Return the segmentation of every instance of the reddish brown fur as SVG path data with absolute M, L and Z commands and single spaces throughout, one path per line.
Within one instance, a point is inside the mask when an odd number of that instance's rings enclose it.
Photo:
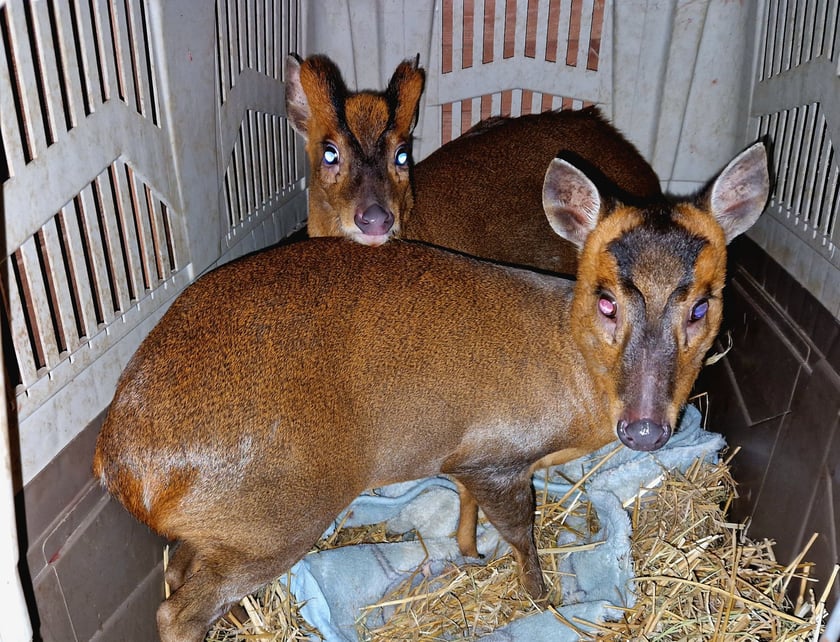
M 315 55 L 301 61 L 291 55 L 287 61 L 286 102 L 289 121 L 306 140 L 310 169 L 308 234 L 312 236 L 347 236 L 363 244 L 378 245 L 400 229 L 402 212 L 412 208 L 413 198 L 410 182 L 410 161 L 403 165 L 394 162 L 398 151 L 404 148 L 410 157 L 411 138 L 425 79 L 423 70 L 418 68 L 416 61 L 404 61 L 396 69 L 384 92 L 369 91 L 349 92 L 339 71 L 327 57 Z M 356 222 L 373 205 L 392 215 L 393 227 L 389 230 L 362 230 Z M 323 162 L 327 145 L 338 154 L 335 163 Z
M 551 231 L 545 216 L 541 197 L 546 168 L 556 155 L 570 158 L 594 180 L 604 196 L 614 196 L 625 202 L 637 204 L 662 198 L 659 180 L 654 171 L 630 142 L 605 119 L 596 107 L 581 110 L 564 110 L 512 118 L 494 118 L 445 145 L 417 164 L 414 174 L 415 203 L 412 210 L 404 214 L 402 237 L 420 240 L 484 258 L 570 275 L 576 272 L 577 248 Z
M 555 457 L 572 458 L 623 435 L 615 423 L 649 408 L 662 415 L 640 415 L 652 422 L 673 423 L 719 326 L 725 243 L 756 220 L 767 194 L 765 151 L 757 145 L 734 160 L 696 202 L 687 201 L 652 212 L 602 200 L 587 177 L 568 163 L 553 160 L 546 178 L 546 210 L 553 227 L 583 246 L 578 282 L 488 263 L 420 244 L 397 241 L 375 249 L 340 239 L 315 239 L 251 255 L 203 276 L 179 297 L 135 354 L 121 379 L 97 443 L 93 469 L 105 485 L 134 514 L 158 532 L 182 541 L 167 575 L 177 589 L 157 612 L 162 642 L 199 642 L 212 622 L 241 597 L 284 572 L 307 551 L 338 514 L 362 489 L 443 472 L 456 478 L 468 507 L 480 506 L 514 550 L 526 589 L 538 600 L 545 592 L 533 536 L 532 469 Z M 677 384 L 654 400 L 639 398 L 626 373 L 628 358 L 639 380 L 659 381 L 665 371 Z M 677 346 L 667 360 L 636 360 L 622 346 L 640 345 L 640 355 L 664 342 Z M 598 297 L 610 291 L 621 311 L 613 321 L 601 314 Z M 689 318 L 708 296 L 710 313 L 695 320 Z M 676 235 L 690 250 L 680 250 L 669 240 Z
M 413 176 L 415 200 L 407 198 L 395 209 L 394 235 L 409 239 L 420 240 L 482 258 L 564 274 L 575 274 L 578 250 L 576 245 L 553 233 L 543 212 L 542 190 L 546 167 L 558 152 L 583 164 L 603 195 L 639 205 L 663 199 L 657 175 L 630 142 L 593 107 L 581 110 L 565 110 L 513 118 L 494 117 L 481 122 L 462 136 L 442 147 L 416 166 Z M 335 210 L 350 210 L 347 194 L 335 187 L 329 174 L 313 171 L 308 224 L 309 236 L 347 236 L 359 240 L 357 228 L 332 225 Z M 320 165 L 321 148 L 312 142 L 339 137 L 333 132 L 341 129 L 335 104 L 323 99 L 320 87 L 307 83 L 302 86 L 314 107 L 308 122 L 307 148 L 313 168 Z M 380 115 L 388 112 L 384 96 L 369 92 L 359 95 L 371 104 L 368 109 L 349 108 L 356 95 L 348 99 L 345 113 L 348 127 L 365 148 L 372 150 L 384 117 L 373 118 L 368 124 L 358 122 L 358 114 L 373 113 L 378 102 Z M 463 554 L 478 555 L 475 540 L 476 502 L 463 494 L 458 539 Z M 324 81 L 343 82 L 337 69 L 316 56 L 317 64 L 304 63 L 301 73 L 321 74 Z M 396 111 L 411 114 L 420 94 L 407 92 Z M 559 464 L 577 455 L 559 453 L 544 463 Z M 395 71 L 395 78 L 406 72 L 404 63 Z
M 632 144 L 604 118 L 596 107 L 579 110 L 564 110 L 512 118 L 495 117 L 481 122 L 463 135 L 441 147 L 414 167 L 414 194 L 405 193 L 404 174 L 380 172 L 380 180 L 394 183 L 382 188 L 404 196 L 389 203 L 396 220 L 391 236 L 423 241 L 482 258 L 570 275 L 576 273 L 577 247 L 552 233 L 545 218 L 541 198 L 543 181 L 548 164 L 558 153 L 584 167 L 603 193 L 636 205 L 663 198 L 657 175 Z M 370 245 L 386 241 L 385 237 L 372 240 L 358 232 L 351 213 L 364 196 L 345 189 L 342 182 L 321 167 L 323 140 L 342 141 L 339 147 L 345 149 L 344 131 L 351 131 L 360 145 L 374 154 L 390 107 L 386 93 L 365 92 L 347 97 L 343 120 L 329 87 L 344 85 L 338 69 L 326 59 L 317 55 L 302 62 L 301 85 L 312 107 L 305 125 L 296 127 L 305 138 L 312 168 L 308 225 L 309 236 L 346 236 Z M 398 140 L 407 140 L 423 86 L 405 62 L 396 70 L 389 86 L 400 86 L 395 130 Z M 381 152 L 387 162 L 395 147 L 391 144 Z M 352 173 L 355 157 L 348 157 L 346 172 Z M 288 86 L 295 87 L 293 74 Z

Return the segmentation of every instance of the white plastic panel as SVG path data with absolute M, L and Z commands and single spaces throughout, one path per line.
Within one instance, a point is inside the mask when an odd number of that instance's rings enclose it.
M 418 160 L 487 115 L 515 115 L 597 103 L 654 166 L 667 189 L 681 193 L 696 190 L 743 147 L 755 4 L 688 0 L 379 0 L 336 0 L 305 4 L 306 50 L 301 54 L 326 53 L 338 63 L 350 88 L 384 88 L 398 61 L 418 55 L 428 77 L 416 133 L 414 156 Z
M 800 3 L 772 0 L 761 3 L 756 67 L 756 82 L 752 98 L 752 116 L 751 129 L 755 136 L 767 136 L 772 142 L 772 165 L 775 170 L 774 187 L 767 213 L 750 233 L 777 261 L 839 318 L 840 314 L 840 225 L 840 169 L 835 151 L 836 142 L 840 140 L 840 76 L 838 70 L 838 1 L 830 0 Z
M 438 4 L 439 18 L 436 22 L 432 41 L 441 44 L 433 49 L 429 64 L 434 73 L 428 87 L 428 101 L 424 119 L 439 122 L 441 144 L 458 136 L 480 120 L 498 114 L 516 116 L 564 107 L 578 107 L 586 104 L 610 102 L 611 72 L 609 40 L 604 40 L 603 33 L 611 34 L 610 15 L 604 0 L 559 0 L 520 2 L 505 0 L 481 2 L 459 2 L 444 0 Z
M 2 266 L 5 278 L 0 287 L 7 308 L 3 311 L 11 340 L 6 369 L 16 390 L 16 412 L 25 482 L 105 405 L 85 407 L 77 402 L 88 395 L 78 393 L 60 402 L 57 392 L 75 385 L 80 373 L 130 334 L 145 314 L 166 303 L 188 280 L 189 251 L 167 130 L 172 126 L 161 106 L 160 81 L 152 39 L 157 31 L 156 14 L 148 2 L 41 2 L 4 2 L 0 8 L 0 125 L 3 134 L 5 235 L 8 251 Z M 46 428 L 30 420 L 37 410 L 53 405 Z M 101 380 L 106 390 L 115 380 Z
M 297 0 L 204 1 L 172 0 L 93 0 L 89 2 L 50 0 L 0 0 L 0 131 L 3 143 L 0 161 L 7 254 L 2 259 L 8 373 L 16 393 L 16 417 L 24 484 L 109 404 L 119 372 L 172 299 L 198 275 L 219 262 L 276 242 L 304 224 L 306 205 L 302 148 L 284 118 L 282 71 L 286 52 L 298 50 L 300 12 Z
M 304 145 L 285 118 L 285 101 L 282 83 L 285 60 L 288 52 L 298 52 L 300 8 L 295 0 L 258 0 L 254 2 L 219 0 L 216 7 L 216 39 L 218 46 L 219 107 L 221 160 L 224 164 L 222 203 L 225 211 L 223 234 L 225 251 L 235 248 L 226 258 L 253 250 L 279 240 L 305 224 L 305 206 L 289 202 L 302 194 L 305 169 Z

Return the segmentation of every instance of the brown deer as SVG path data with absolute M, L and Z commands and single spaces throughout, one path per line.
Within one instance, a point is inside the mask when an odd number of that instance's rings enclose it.
M 632 144 L 595 109 L 553 111 L 514 118 L 495 117 L 481 122 L 462 136 L 446 144 L 415 166 L 413 173 L 413 199 L 404 172 L 394 167 L 394 148 L 410 153 L 410 131 L 396 127 L 390 143 L 380 141 L 394 112 L 415 113 L 423 83 L 401 63 L 384 93 L 349 94 L 339 70 L 326 56 L 313 56 L 301 62 L 294 54 L 286 60 L 287 113 L 296 130 L 306 138 L 311 168 L 308 230 L 309 236 L 345 236 L 366 244 L 377 245 L 392 237 L 420 240 L 481 258 L 573 276 L 579 247 L 552 232 L 543 207 L 542 195 L 547 166 L 559 153 L 585 171 L 603 195 L 630 204 L 652 203 L 663 198 L 657 175 Z M 477 506 L 461 488 L 462 501 L 458 540 L 463 555 L 478 556 L 475 537 Z M 378 212 L 387 211 L 387 233 L 366 234 L 365 211 L 371 207 Z M 377 190 L 382 194 L 400 194 L 400 198 L 379 198 L 389 206 L 371 205 L 370 193 Z M 366 157 L 358 152 L 360 148 L 374 150 Z M 379 115 L 372 126 L 367 123 L 373 114 Z M 357 191 L 349 187 L 357 184 L 367 186 Z
M 410 183 L 411 153 L 411 134 L 417 119 L 418 107 L 426 76 L 416 61 L 404 61 L 396 68 L 385 92 L 367 91 L 349 92 L 335 64 L 325 56 L 315 55 L 303 61 L 291 54 L 286 61 L 286 106 L 288 120 L 305 139 L 310 168 L 308 232 L 310 236 L 346 236 L 365 245 L 378 245 L 400 231 L 401 213 L 412 208 L 413 196 Z
M 558 153 L 574 159 L 601 191 L 632 205 L 662 197 L 658 176 L 633 145 L 593 107 L 581 110 L 564 110 L 512 118 L 495 117 L 481 122 L 416 165 L 413 173 L 414 197 L 408 186 L 411 144 L 408 114 L 415 115 L 422 88 L 421 71 L 405 62 L 398 66 L 385 92 L 348 93 L 338 67 L 324 56 L 312 56 L 302 62 L 292 55 L 286 61 L 287 114 L 296 130 L 306 139 L 311 168 L 308 230 L 309 236 L 345 236 L 373 246 L 393 237 L 420 240 L 475 256 L 570 275 L 575 273 L 578 247 L 551 233 L 540 198 L 547 166 Z M 386 225 L 370 227 L 367 219 L 385 220 Z M 373 193 L 387 194 L 371 205 Z M 379 217 L 363 214 L 372 206 Z M 357 150 L 370 150 L 366 156 Z
M 666 444 L 721 321 L 727 242 L 748 228 L 761 213 L 769 192 L 766 151 L 760 142 L 741 153 L 696 197 L 639 208 L 603 196 L 584 173 L 562 158 L 552 161 L 545 177 L 544 204 L 552 229 L 581 249 L 577 281 L 479 260 L 423 244 L 395 240 L 375 249 L 343 239 L 312 239 L 253 254 L 209 272 L 182 293 L 139 348 L 122 375 L 95 449 L 94 471 L 107 489 L 138 519 L 165 537 L 181 541 L 166 575 L 174 590 L 157 612 L 163 642 L 197 642 L 232 603 L 281 574 L 302 557 L 346 505 L 365 488 L 442 473 L 452 475 L 513 548 L 525 589 L 537 600 L 544 600 L 545 588 L 534 541 L 532 471 L 548 456 L 571 458 L 618 439 L 631 448 L 650 451 Z

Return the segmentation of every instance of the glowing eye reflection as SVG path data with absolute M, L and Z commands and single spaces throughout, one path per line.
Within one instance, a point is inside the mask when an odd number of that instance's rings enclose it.
M 403 167 L 407 166 L 409 159 L 409 155 L 407 150 L 405 146 L 400 146 L 397 150 L 395 156 L 395 164 L 399 167 Z
M 326 143 L 324 146 L 323 159 L 324 163 L 328 165 L 334 165 L 338 163 L 339 159 L 339 154 L 338 150 L 334 145 L 330 143 Z
M 700 299 L 694 306 L 691 311 L 690 317 L 690 321 L 695 322 L 703 318 L 707 314 L 709 306 L 709 303 L 707 299 Z
M 602 295 L 598 301 L 598 306 L 599 312 L 607 318 L 614 319 L 617 312 L 617 303 L 609 297 Z

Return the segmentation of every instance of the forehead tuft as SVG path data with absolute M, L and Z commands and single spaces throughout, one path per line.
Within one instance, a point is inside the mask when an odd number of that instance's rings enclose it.
M 345 116 L 347 125 L 354 138 L 360 143 L 367 154 L 371 154 L 375 152 L 374 148 L 382 135 L 390 125 L 391 115 L 387 102 L 382 96 L 370 93 L 360 93 L 348 98 L 345 108 Z
M 691 232 L 673 221 L 668 212 L 660 211 L 643 218 L 643 222 L 610 241 L 606 250 L 614 257 L 618 272 L 618 278 L 621 282 L 630 283 L 643 292 L 652 292 L 659 288 L 671 291 L 680 287 L 687 287 L 696 281 L 695 270 L 702 251 L 708 245 L 708 240 Z

